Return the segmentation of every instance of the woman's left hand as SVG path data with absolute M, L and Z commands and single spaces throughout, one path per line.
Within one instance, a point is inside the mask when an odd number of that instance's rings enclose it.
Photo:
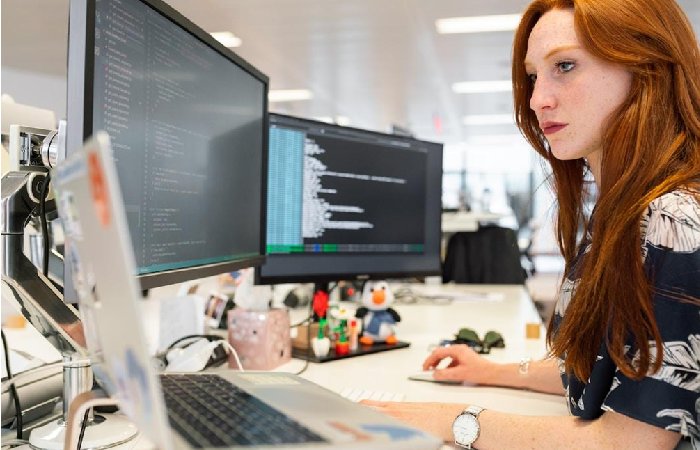
M 411 426 L 422 430 L 428 433 L 441 438 L 446 442 L 453 442 L 452 424 L 454 420 L 467 406 L 463 404 L 410 402 L 383 402 L 368 400 L 362 400 L 361 403 L 393 417 Z

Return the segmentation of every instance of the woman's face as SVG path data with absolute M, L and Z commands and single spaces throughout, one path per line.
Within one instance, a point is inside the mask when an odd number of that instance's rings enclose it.
M 607 124 L 607 119 L 626 98 L 630 90 L 632 75 L 621 66 L 609 63 L 597 58 L 581 46 L 574 27 L 574 15 L 572 10 L 555 9 L 544 14 L 536 24 L 529 37 L 525 68 L 535 86 L 530 101 L 530 107 L 536 114 L 541 128 L 550 145 L 551 151 L 556 158 L 563 160 L 586 158 L 595 174 L 599 171 L 603 133 Z

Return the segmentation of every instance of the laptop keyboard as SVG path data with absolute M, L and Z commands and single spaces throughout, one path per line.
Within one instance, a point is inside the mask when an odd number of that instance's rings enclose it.
M 160 378 L 165 398 L 170 425 L 177 431 L 195 448 L 237 446 L 250 446 L 270 444 L 298 444 L 314 442 L 326 442 L 326 440 L 287 416 L 217 375 L 211 374 L 162 374 Z

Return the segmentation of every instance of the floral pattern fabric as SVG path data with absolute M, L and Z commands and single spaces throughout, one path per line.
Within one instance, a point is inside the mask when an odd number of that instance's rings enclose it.
M 654 311 L 663 342 L 663 362 L 660 370 L 638 381 L 630 379 L 619 371 L 603 344 L 588 380 L 583 382 L 571 374 L 565 374 L 563 360 L 560 360 L 560 370 L 568 401 L 569 410 L 573 415 L 586 419 L 595 419 L 605 411 L 614 411 L 629 417 L 669 430 L 678 432 L 691 440 L 695 449 L 700 449 L 700 306 L 697 301 L 700 297 L 700 205 L 693 195 L 685 191 L 674 191 L 658 198 L 649 205 L 641 223 L 641 249 L 646 271 L 654 286 Z M 575 262 L 562 284 L 553 320 L 556 329 L 563 318 L 577 283 Z M 590 234 L 581 246 L 577 261 L 590 249 Z M 695 298 L 697 302 L 679 301 L 678 294 Z M 656 354 L 656 344 L 651 341 L 651 355 Z

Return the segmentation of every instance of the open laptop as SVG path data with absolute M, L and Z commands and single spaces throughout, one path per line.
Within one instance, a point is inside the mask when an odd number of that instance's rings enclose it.
M 431 449 L 441 446 L 441 440 L 409 427 L 383 414 L 345 399 L 330 391 L 292 374 L 273 372 L 239 372 L 230 370 L 206 373 L 157 375 L 149 356 L 138 306 L 139 296 L 135 266 L 122 199 L 112 158 L 109 138 L 106 133 L 99 133 L 57 168 L 53 177 L 58 199 L 58 206 L 65 230 L 75 243 L 67 257 L 73 259 L 74 281 L 78 291 L 88 349 L 96 377 L 108 393 L 119 400 L 123 411 L 155 445 L 162 449 L 183 448 L 318 448 Z

